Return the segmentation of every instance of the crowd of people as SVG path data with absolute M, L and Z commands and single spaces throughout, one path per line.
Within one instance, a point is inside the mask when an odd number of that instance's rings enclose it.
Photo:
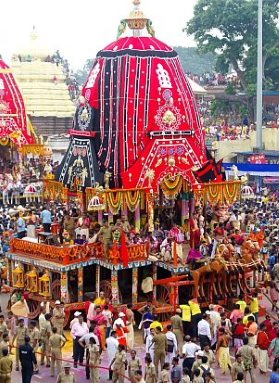
M 225 87 L 229 84 L 233 84 L 236 86 L 240 85 L 239 84 L 239 80 L 237 76 L 238 75 L 225 75 L 221 73 L 213 72 L 207 72 L 200 75 L 195 74 L 187 73 L 187 76 L 197 83 L 202 86 L 211 87 L 216 87 L 221 86 Z
M 86 302 L 84 312 L 76 311 L 70 325 L 70 334 L 65 334 L 63 329 L 65 314 L 63 302 L 56 301 L 52 310 L 48 301 L 42 303 L 38 321 L 28 321 L 27 316 L 21 317 L 15 314 L 22 312 L 26 303 L 24 291 L 14 291 L 10 298 L 10 309 L 6 318 L 0 314 L 0 377 L 4 383 L 10 382 L 13 365 L 11 355 L 15 354 L 15 368 L 18 372 L 20 365 L 24 382 L 30 382 L 33 374 L 39 372 L 39 366 L 45 366 L 50 368 L 49 372 L 51 377 L 57 376 L 57 382 L 75 382 L 75 369 L 84 369 L 87 378 L 93 383 L 99 383 L 102 369 L 108 370 L 108 379 L 115 383 L 123 383 L 126 376 L 131 382 L 150 383 L 210 383 L 223 381 L 216 378 L 217 369 L 224 375 L 230 375 L 233 383 L 248 382 L 248 375 L 252 383 L 261 382 L 256 374 L 258 368 L 262 376 L 268 373 L 270 359 L 273 363 L 273 371 L 270 382 L 277 383 L 279 376 L 279 324 L 268 315 L 259 319 L 259 303 L 257 294 L 245 297 L 240 295 L 232 312 L 228 314 L 222 306 L 211 304 L 205 311 L 196 299 L 189 300 L 188 304 L 178 306 L 174 315 L 172 315 L 168 324 L 160 322 L 151 299 L 139 311 L 142 315 L 138 328 L 143 333 L 139 342 L 139 336 L 135 337 L 135 317 L 131 304 L 124 308 L 114 308 L 102 291 L 98 297 L 94 295 Z M 73 359 L 63 364 L 63 347 L 71 338 L 73 343 Z M 101 357 L 106 359 L 107 366 L 102 365 Z M 142 350 L 146 353 L 142 359 Z
M 63 329 L 65 313 L 63 302 L 56 301 L 53 311 L 47 301 L 42 306 L 38 322 L 28 320 L 28 297 L 23 291 L 13 291 L 7 316 L 0 316 L 0 376 L 5 375 L 8 383 L 12 367 L 10 353 L 16 353 L 15 366 L 18 370 L 21 362 L 23 374 L 31 379 L 33 373 L 37 371 L 40 364 L 50 366 L 50 376 L 59 373 L 57 382 L 75 381 L 75 369 L 85 368 L 86 376 L 94 383 L 99 382 L 101 358 L 109 358 L 109 377 L 115 383 L 124 381 L 124 376 L 128 376 L 132 382 L 161 383 L 203 383 L 222 382 L 216 377 L 220 371 L 225 375 L 230 374 L 233 382 L 246 382 L 249 375 L 252 383 L 258 382 L 256 375 L 257 367 L 264 377 L 273 363 L 272 383 L 279 380 L 278 363 L 279 349 L 277 312 L 279 299 L 277 281 L 279 276 L 278 257 L 279 235 L 278 225 L 279 221 L 278 202 L 275 195 L 269 193 L 254 200 L 237 203 L 231 208 L 225 205 L 213 207 L 208 206 L 204 209 L 196 208 L 182 226 L 174 223 L 172 217 L 160 215 L 156 218 L 154 231 L 150 234 L 147 223 L 143 216 L 141 230 L 136 229 L 132 220 L 123 215 L 109 223 L 106 219 L 99 223 L 97 215 L 82 212 L 74 205 L 67 210 L 63 204 L 54 203 L 42 206 L 32 205 L 12 215 L 2 207 L 1 224 L 3 253 L 8 250 L 10 238 L 14 235 L 20 238 L 36 236 L 36 228 L 41 227 L 44 232 L 50 232 L 55 225 L 58 246 L 79 245 L 96 241 L 102 242 L 106 251 L 125 233 L 127 244 L 150 243 L 151 256 L 172 263 L 175 242 L 179 263 L 193 269 L 200 267 L 200 260 L 209 260 L 216 257 L 224 245 L 241 261 L 243 244 L 246 239 L 257 242 L 259 255 L 268 266 L 267 282 L 265 288 L 272 306 L 270 312 L 264 317 L 260 316 L 260 298 L 263 292 L 256 289 L 248 296 L 238 295 L 231 313 L 224 307 L 208 302 L 206 308 L 195 298 L 178 305 L 169 323 L 161 323 L 154 307 L 152 288 L 146 289 L 144 279 L 141 287 L 148 300 L 140 310 L 141 320 L 136 316 L 131 304 L 124 308 L 115 308 L 102 291 L 98 297 L 93 296 L 86 302 L 84 311 L 77 311 L 70 327 L 70 334 L 64 334 Z M 62 365 L 63 347 L 72 338 L 73 344 L 73 365 Z M 142 332 L 141 341 L 139 335 L 135 336 L 135 330 Z M 144 349 L 145 353 L 144 359 L 138 348 Z M 38 361 L 30 350 L 37 352 Z

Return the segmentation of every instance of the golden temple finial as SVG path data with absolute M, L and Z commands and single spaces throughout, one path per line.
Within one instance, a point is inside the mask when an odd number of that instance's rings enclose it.
M 34 25 L 32 28 L 31 36 L 31 40 L 36 40 L 38 37 L 38 35 L 36 31 L 36 27 Z
M 117 38 L 118 38 L 125 32 L 126 28 L 127 25 L 133 32 L 134 36 L 139 36 L 141 35 L 141 31 L 146 28 L 148 33 L 153 37 L 155 36 L 155 32 L 150 19 L 148 19 L 145 15 L 140 9 L 139 7 L 141 3 L 141 0 L 133 0 L 132 2 L 134 6 L 134 8 L 126 19 L 122 20 L 118 28 L 118 33 Z

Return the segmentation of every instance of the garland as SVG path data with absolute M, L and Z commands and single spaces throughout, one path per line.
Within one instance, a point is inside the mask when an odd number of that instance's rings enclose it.
M 4 137 L 0 139 L 0 145 L 5 146 L 7 146 L 9 142 L 9 138 L 5 137 Z
M 131 191 L 129 192 L 125 192 L 124 196 L 126 204 L 128 208 L 131 212 L 135 212 L 137 206 L 138 206 L 140 199 L 140 191 Z
M 221 185 L 215 184 L 208 184 L 210 185 L 205 185 L 205 198 L 211 203 L 216 203 L 223 202 L 222 188 Z
M 181 175 L 177 175 L 177 176 L 173 178 L 169 176 L 166 176 L 163 180 L 161 184 L 161 187 L 166 197 L 170 199 L 174 199 L 179 193 L 181 189 L 183 181 L 183 179 Z
M 110 193 L 106 193 L 106 202 L 109 209 L 112 214 L 118 214 L 121 208 L 123 201 L 123 197 L 121 192 L 108 192 Z
M 224 199 L 230 204 L 234 202 L 238 199 L 240 198 L 241 186 L 241 184 L 239 183 L 228 183 L 223 187 Z
M 218 183 L 204 184 L 204 196 L 205 200 L 213 204 L 222 203 L 226 202 L 227 204 L 231 204 L 233 203 L 240 198 L 241 187 L 241 183 L 239 182 L 221 182 L 223 183 Z M 195 194 L 197 194 L 197 191 L 195 191 Z

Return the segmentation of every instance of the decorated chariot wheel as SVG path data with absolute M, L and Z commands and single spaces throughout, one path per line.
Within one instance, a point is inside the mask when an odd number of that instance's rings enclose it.
M 35 319 L 39 316 L 40 312 L 40 302 L 32 299 L 28 299 L 27 302 L 27 303 L 29 310 L 29 318 L 33 320 L 34 319 Z
M 156 293 L 157 298 L 156 300 L 158 304 L 158 308 L 157 312 L 158 316 L 160 322 L 165 322 L 169 321 L 171 316 L 172 316 L 172 311 L 169 311 L 165 310 L 161 311 L 166 305 L 170 306 L 171 304 L 170 296 L 170 292 L 168 288 L 167 287 L 162 285 L 158 285 L 157 288 L 157 295 Z
M 101 282 L 100 280 L 100 291 L 103 291 L 105 295 L 106 298 L 109 298 L 110 301 L 112 298 L 112 292 L 111 281 L 106 280 L 102 280 Z M 118 290 L 119 297 L 119 301 L 121 304 L 122 300 L 122 296 L 120 290 Z
M 51 288 L 52 300 L 60 300 L 61 298 L 61 283 L 59 279 L 55 279 L 51 284 Z
M 65 310 L 64 326 L 65 329 L 69 324 L 71 313 L 71 311 L 69 310 Z

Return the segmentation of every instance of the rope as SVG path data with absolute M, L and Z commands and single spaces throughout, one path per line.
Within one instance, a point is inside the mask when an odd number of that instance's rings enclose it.
M 104 370 L 110 371 L 111 370 L 109 367 L 105 367 L 100 365 L 94 365 L 86 363 L 87 364 L 76 363 L 78 365 L 87 368 L 85 367 L 92 368 L 98 368 Z M 55 358 L 55 360 L 58 360 L 62 362 L 69 363 L 73 365 L 75 364 L 75 362 L 74 361 L 62 358 Z M 47 354 L 42 352 L 36 351 L 35 354 L 37 355 L 41 355 L 47 358 L 47 357 L 51 359 L 51 354 Z M 124 374 L 118 374 L 128 380 L 129 382 L 133 382 L 132 381 L 129 377 Z M 10 346 L 10 349 L 14 348 L 15 349 L 19 349 L 19 347 L 17 346 Z

